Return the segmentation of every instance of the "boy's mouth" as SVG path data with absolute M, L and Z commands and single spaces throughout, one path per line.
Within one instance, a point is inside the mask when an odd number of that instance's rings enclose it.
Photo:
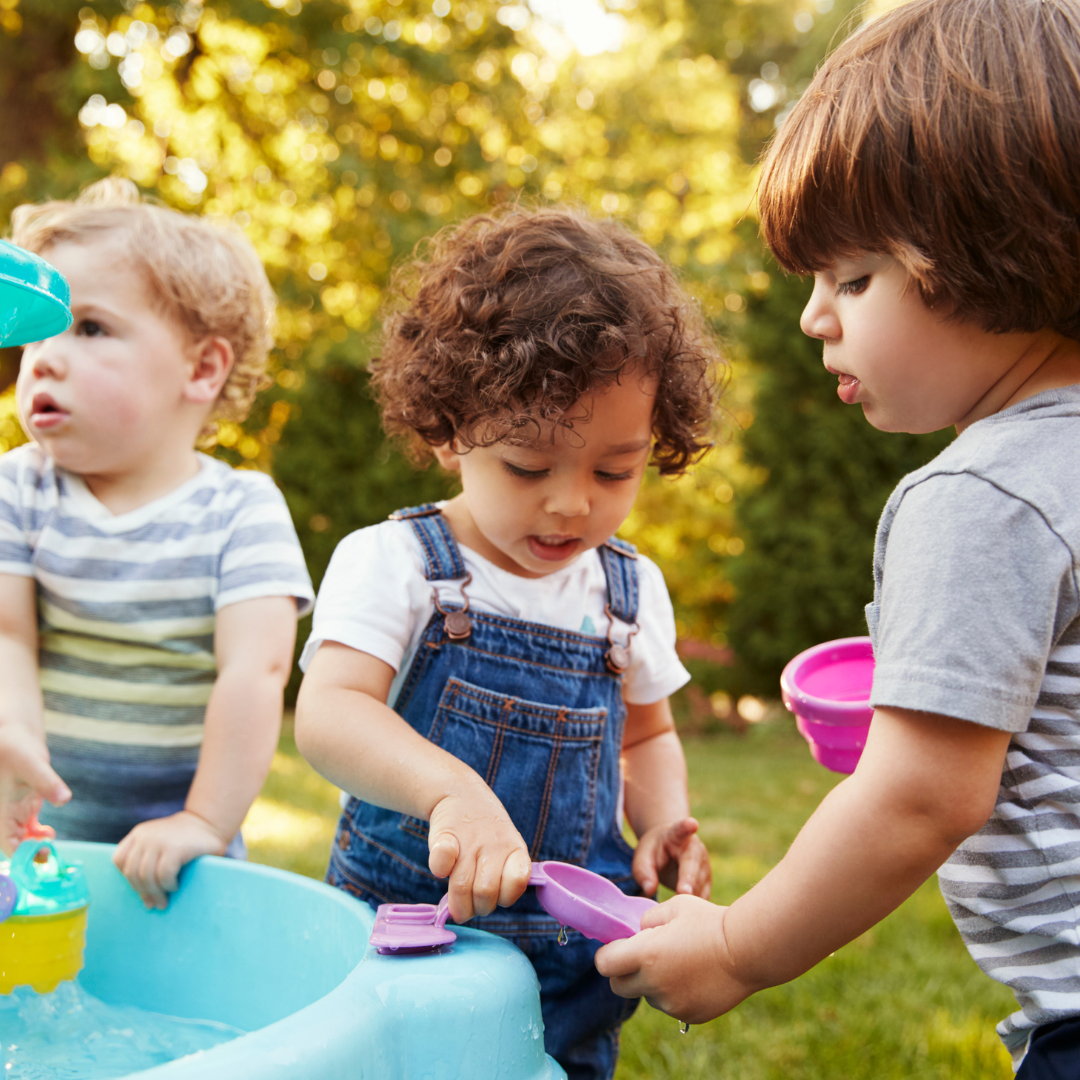
M 61 408 L 51 396 L 45 393 L 37 393 L 32 398 L 30 414 L 30 425 L 37 430 L 45 430 L 56 427 L 68 419 L 70 414 Z
M 580 538 L 563 536 L 542 536 L 531 535 L 527 538 L 530 551 L 534 557 L 548 561 L 563 561 L 573 554 L 580 542 Z
M 854 404 L 860 388 L 860 381 L 857 377 L 830 367 L 826 364 L 826 368 L 830 373 L 838 376 L 837 394 L 845 404 Z

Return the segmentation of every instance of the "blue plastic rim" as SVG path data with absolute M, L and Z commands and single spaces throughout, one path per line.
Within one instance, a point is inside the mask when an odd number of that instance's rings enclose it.
M 219 1021 L 249 1032 L 236 1040 L 134 1075 L 150 1080 L 389 1080 L 473 1078 L 485 1080 L 565 1080 L 567 1074 L 545 1053 L 538 984 L 531 964 L 517 948 L 496 936 L 461 926 L 455 944 L 433 955 L 383 956 L 367 945 L 375 917 L 369 906 L 328 885 L 276 869 L 206 856 L 187 866 L 165 912 L 149 911 L 112 863 L 113 845 L 57 841 L 60 857 L 82 863 L 91 895 L 84 968 L 77 981 L 88 992 L 109 1004 L 132 1005 L 168 1015 Z
M 43 340 L 61 333 L 71 325 L 70 290 L 67 282 L 57 269 L 41 258 L 9 242 L 0 240 L 0 346 L 15 346 Z

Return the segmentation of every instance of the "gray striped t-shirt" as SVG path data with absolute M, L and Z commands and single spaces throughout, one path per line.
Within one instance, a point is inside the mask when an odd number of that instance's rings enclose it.
M 205 710 L 216 675 L 213 646 L 216 611 L 230 604 L 268 596 L 294 596 L 301 614 L 311 607 L 314 595 L 285 501 L 269 477 L 199 455 L 201 472 L 168 494 L 126 514 L 114 515 L 94 497 L 80 478 L 58 468 L 36 445 L 28 444 L 0 456 L 0 572 L 36 578 L 39 619 L 39 667 L 51 761 L 74 793 L 71 802 L 60 809 L 47 807 L 41 817 L 66 838 L 117 842 L 138 822 L 181 810 L 199 758 Z
M 1012 732 L 994 813 L 980 832 L 966 841 L 938 872 L 940 887 L 968 950 L 984 972 L 1014 990 L 1020 1008 L 997 1027 L 1018 1063 L 1034 1027 L 1080 1014 L 1080 462 L 1080 385 L 1042 393 L 970 426 L 930 464 L 906 477 L 891 496 L 879 525 L 874 562 L 875 600 L 866 610 L 877 661 L 871 703 L 941 714 Z

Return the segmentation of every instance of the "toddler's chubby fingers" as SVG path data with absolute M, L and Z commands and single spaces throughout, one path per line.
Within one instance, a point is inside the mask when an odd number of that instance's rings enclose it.
M 49 764 L 48 753 L 43 743 L 21 728 L 8 726 L 0 729 L 0 790 L 19 799 L 21 789 L 29 788 L 37 795 L 58 807 L 71 799 L 71 791 Z
M 165 899 L 167 904 L 169 893 L 176 892 L 179 887 L 179 873 L 183 864 L 179 852 L 173 849 L 165 849 L 160 852 L 155 870 L 155 879 L 160 889 L 165 895 Z
M 711 891 L 712 872 L 708 852 L 704 844 L 694 835 L 688 841 L 679 858 L 677 885 L 675 891 L 680 894 L 693 895 L 707 900 Z
M 469 921 L 475 915 L 473 885 L 475 874 L 475 863 L 466 867 L 465 860 L 459 859 L 448 882 L 449 913 L 454 922 L 459 924 Z
M 666 845 L 678 849 L 684 847 L 687 842 L 699 829 L 699 822 L 694 817 L 686 817 L 672 824 L 669 828 L 665 841 Z
M 26 783 L 33 788 L 36 793 L 56 807 L 62 805 L 71 800 L 71 791 L 55 771 L 47 764 L 39 760 L 26 760 L 26 769 L 23 778 Z
M 139 853 L 134 874 L 129 880 L 139 893 L 147 907 L 164 910 L 169 902 L 158 876 L 158 867 L 162 853 L 154 847 L 145 847 Z
M 477 916 L 488 915 L 493 911 L 499 898 L 504 861 L 496 854 L 488 854 L 481 851 L 476 858 L 476 867 L 472 882 L 472 900 L 473 914 Z
M 532 863 L 527 851 L 523 847 L 517 849 L 510 854 L 504 864 L 498 900 L 498 906 L 508 907 L 517 901 L 524 892 L 528 885 L 532 870 Z
M 453 833 L 446 831 L 432 833 L 429 837 L 429 868 L 436 878 L 444 878 L 449 876 L 453 870 L 460 856 L 460 845 L 458 839 Z
M 157 883 L 155 871 L 158 857 L 157 850 L 140 843 L 139 837 L 133 832 L 128 834 L 118 846 L 113 858 L 113 862 L 140 896 L 147 908 L 165 908 L 167 899 Z

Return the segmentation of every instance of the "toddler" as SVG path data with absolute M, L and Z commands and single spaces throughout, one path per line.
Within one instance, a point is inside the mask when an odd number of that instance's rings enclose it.
M 0 752 L 0 816 L 7 850 L 30 829 L 42 795 L 61 805 L 41 815 L 60 837 L 120 843 L 114 860 L 149 906 L 164 907 L 182 865 L 201 854 L 244 854 L 239 828 L 268 771 L 280 726 L 283 688 L 290 669 L 297 616 L 314 598 L 284 499 L 266 475 L 235 470 L 192 449 L 218 419 L 243 419 L 264 376 L 274 299 L 256 253 L 242 236 L 169 209 L 140 203 L 133 183 L 110 179 L 89 187 L 78 200 L 19 207 L 12 216 L 13 240 L 51 261 L 70 282 L 74 322 L 67 332 L 24 349 L 16 390 L 20 418 L 32 442 L 0 456 Z
M 531 860 L 562 860 L 602 873 L 627 893 L 654 892 L 660 880 L 683 893 L 708 896 L 712 872 L 689 811 L 685 762 L 666 699 L 689 678 L 676 655 L 673 611 L 658 567 L 613 535 L 629 513 L 648 461 L 675 476 L 708 445 L 714 351 L 699 317 L 660 258 L 623 228 L 566 209 L 511 209 L 443 233 L 398 280 L 399 309 L 387 321 L 383 352 L 373 368 L 386 428 L 461 477 L 461 494 L 443 504 L 404 509 L 339 544 L 320 590 L 297 711 L 297 743 L 314 766 L 350 794 L 331 853 L 328 881 L 369 902 L 437 902 L 448 889 L 451 915 L 512 939 L 530 958 L 539 976 L 546 1048 L 575 1079 L 612 1076 L 620 1026 L 637 1005 L 617 999 L 592 965 L 597 945 L 576 933 L 560 948 L 557 924 L 526 891 Z M 636 853 L 622 836 L 624 789 L 626 816 L 638 838 Z
M 1080 590 L 1080 42 L 1080 5 L 1073 0 L 916 0 L 861 28 L 831 55 L 781 128 L 764 164 L 759 198 L 764 236 L 785 269 L 814 275 L 814 290 L 801 319 L 804 332 L 824 341 L 824 366 L 838 381 L 838 396 L 883 431 L 926 432 L 954 425 L 959 437 L 941 455 L 900 482 L 882 514 L 873 567 L 876 594 L 867 612 L 876 658 L 871 732 L 857 770 L 825 798 L 777 868 L 727 910 L 680 896 L 645 916 L 646 933 L 603 948 L 596 961 L 620 994 L 642 994 L 684 1020 L 703 1020 L 724 1012 L 758 989 L 793 978 L 882 919 L 934 871 L 960 933 L 982 969 L 1015 991 L 1020 1008 L 997 1028 L 1025 1080 L 1080 1075 Z

